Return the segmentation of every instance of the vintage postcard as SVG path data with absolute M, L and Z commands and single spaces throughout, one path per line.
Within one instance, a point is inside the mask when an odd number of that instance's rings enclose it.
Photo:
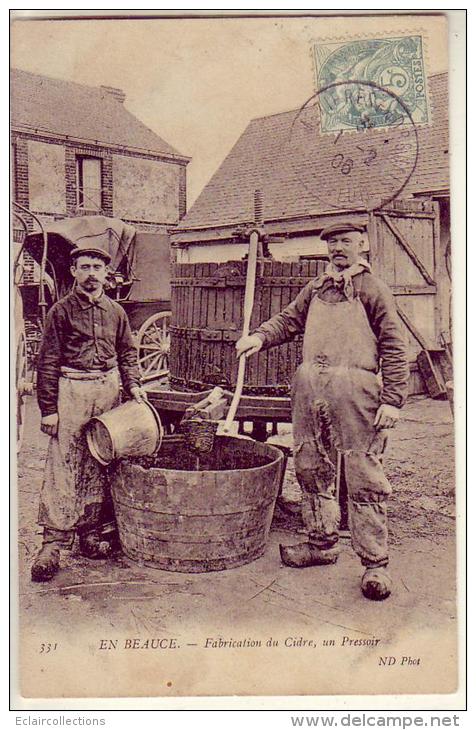
M 449 19 L 444 13 L 205 16 L 51 17 L 13 13 L 11 28 L 11 217 L 15 331 L 17 460 L 13 524 L 18 524 L 18 695 L 26 699 L 438 695 L 446 699 L 461 690 L 456 546 L 465 485 L 455 480 L 452 246 L 464 251 L 464 239 L 454 235 L 449 97 L 457 93 L 448 70 Z

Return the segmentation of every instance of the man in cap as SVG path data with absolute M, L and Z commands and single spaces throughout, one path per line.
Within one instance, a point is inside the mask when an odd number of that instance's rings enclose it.
M 111 551 L 111 538 L 114 528 L 114 518 L 107 486 L 107 471 L 89 454 L 83 428 L 90 418 L 109 410 L 119 404 L 120 380 L 127 394 L 139 401 L 145 397 L 140 385 L 136 353 L 127 316 L 121 306 L 103 293 L 111 257 L 105 249 L 83 246 L 71 251 L 71 273 L 74 279 L 73 289 L 52 307 L 48 315 L 37 364 L 37 392 L 41 415 L 41 430 L 50 436 L 40 501 L 38 523 L 43 526 L 43 545 L 32 566 L 31 575 L 33 581 L 49 581 L 59 570 L 61 549 L 72 549 L 76 531 L 79 535 L 81 552 L 92 559 L 106 557 Z
M 339 506 L 336 497 L 336 485 L 344 471 L 348 490 L 349 504 L 349 523 L 353 547 L 365 568 L 361 583 L 363 595 L 371 600 L 382 600 L 390 596 L 392 584 L 387 568 L 388 561 L 386 501 L 392 489 L 384 474 L 381 461 L 388 429 L 395 425 L 406 398 L 409 373 L 405 344 L 392 293 L 385 283 L 372 274 L 370 264 L 361 256 L 364 246 L 363 227 L 346 221 L 326 228 L 320 235 L 327 243 L 330 262 L 324 274 L 308 283 L 289 306 L 260 326 L 254 334 L 240 339 L 236 345 L 238 354 L 249 354 L 292 340 L 296 334 L 303 333 L 303 362 L 295 373 L 292 391 L 292 409 L 295 470 L 303 493 L 302 516 L 308 535 L 308 541 L 292 546 L 281 546 L 281 558 L 286 565 L 298 568 L 335 563 L 338 555 Z

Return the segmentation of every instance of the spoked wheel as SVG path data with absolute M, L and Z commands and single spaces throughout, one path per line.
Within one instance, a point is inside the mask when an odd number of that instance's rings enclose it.
M 139 330 L 137 338 L 138 364 L 141 377 L 143 381 L 148 381 L 162 378 L 168 375 L 169 371 L 170 336 L 169 328 L 171 319 L 171 311 L 164 311 L 153 315 L 146 320 Z
M 17 347 L 16 366 L 16 379 L 17 407 L 16 411 L 17 423 L 17 451 L 21 447 L 24 429 L 26 413 L 26 397 L 32 393 L 32 383 L 28 371 L 27 346 L 25 333 L 21 332 Z

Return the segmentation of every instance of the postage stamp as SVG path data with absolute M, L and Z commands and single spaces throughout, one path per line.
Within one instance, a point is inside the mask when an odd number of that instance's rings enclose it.
M 313 54 L 316 68 L 317 90 L 328 89 L 320 95 L 321 123 L 321 132 L 333 132 L 348 129 L 375 127 L 385 127 L 397 123 L 403 105 L 416 125 L 429 123 L 429 110 L 428 87 L 425 74 L 422 35 L 413 35 L 390 38 L 368 39 L 325 43 L 317 41 L 313 46 Z M 352 82 L 352 85 L 339 85 L 339 82 Z
M 417 164 L 419 147 L 418 129 L 407 106 L 397 94 L 370 81 L 338 81 L 323 87 L 304 104 L 294 118 L 289 137 L 291 156 L 296 176 L 313 199 L 320 200 L 328 209 L 351 210 L 363 209 L 374 210 L 383 207 L 401 194 L 414 172 Z M 323 134 L 321 127 L 323 117 L 322 108 L 327 106 L 329 96 L 339 96 L 343 98 L 356 98 L 366 96 L 366 117 L 348 116 L 346 130 L 337 127 L 333 134 Z M 383 126 L 371 123 L 381 115 L 382 104 L 388 109 Z M 328 117 L 335 120 L 338 112 Z M 348 133 L 350 128 L 358 134 Z

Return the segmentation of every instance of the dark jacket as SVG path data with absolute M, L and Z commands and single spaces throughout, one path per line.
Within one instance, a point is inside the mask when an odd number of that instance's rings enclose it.
M 49 311 L 38 358 L 37 369 L 37 395 L 42 417 L 57 412 L 58 388 L 61 367 L 65 366 L 79 370 L 108 370 L 115 366 L 119 367 L 123 385 L 126 390 L 140 382 L 136 350 L 127 316 L 123 308 L 103 293 L 99 299 L 93 301 L 81 291 L 74 290 L 56 303 Z

